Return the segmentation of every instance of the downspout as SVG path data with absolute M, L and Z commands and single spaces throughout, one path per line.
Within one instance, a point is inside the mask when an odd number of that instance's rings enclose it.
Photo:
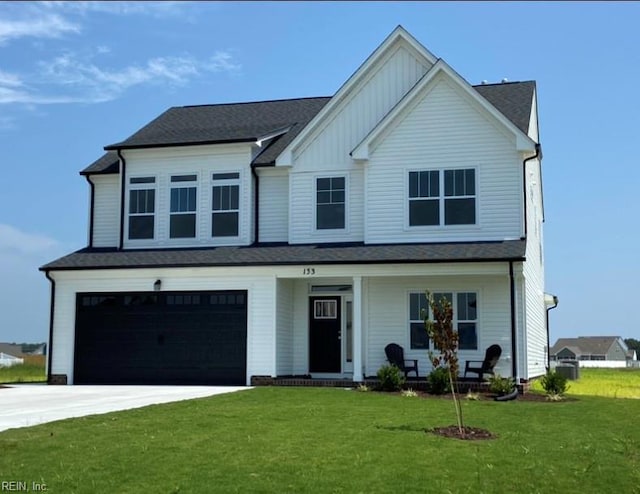
M 511 342 L 512 364 L 512 375 L 515 380 L 517 377 L 517 355 L 516 332 L 517 326 L 515 304 L 515 284 L 513 268 L 513 261 L 509 261 L 510 296 L 511 327 Z
M 553 297 L 554 305 L 547 308 L 546 311 L 546 325 L 547 347 L 547 365 L 546 367 L 547 373 L 550 369 L 550 342 L 549 319 L 549 311 L 555 309 L 558 305 L 558 301 L 559 303 L 558 297 L 554 295 Z
M 119 243 L 119 250 L 123 250 L 124 234 L 124 208 L 125 200 L 126 178 L 126 162 L 121 152 L 121 149 L 117 149 L 117 154 L 120 160 L 120 165 L 121 193 L 120 220 Z
M 256 171 L 257 170 L 253 162 L 250 166 L 252 175 L 255 179 L 254 200 L 254 243 L 255 245 L 259 244 L 259 197 L 260 199 L 259 190 L 259 177 Z
M 528 157 L 523 160 L 523 174 L 522 178 L 523 194 L 523 202 L 524 224 L 524 234 L 523 239 L 527 238 L 528 227 L 527 216 L 527 198 L 526 175 L 526 166 L 527 162 L 540 157 L 541 155 L 541 146 L 538 142 L 535 145 L 535 155 Z
M 90 202 L 89 225 L 89 235 L 88 246 L 89 248 L 93 247 L 94 221 L 94 214 L 95 192 L 95 185 L 91 180 L 89 175 L 85 175 L 85 179 L 86 179 L 90 186 Z
M 56 288 L 55 281 L 50 275 L 48 270 L 44 272 L 46 277 L 51 283 L 50 307 L 49 328 L 49 336 L 47 348 L 47 382 L 50 383 L 50 381 L 52 370 L 52 349 L 54 321 L 55 307 L 55 300 Z

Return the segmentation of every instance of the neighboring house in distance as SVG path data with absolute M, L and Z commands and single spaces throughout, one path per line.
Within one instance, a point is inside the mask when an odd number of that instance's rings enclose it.
M 248 384 L 260 377 L 306 376 L 361 381 L 385 363 L 384 347 L 392 341 L 404 346 L 406 358 L 418 359 L 422 377 L 431 371 L 427 350 L 433 347 L 424 330 L 420 311 L 426 308 L 425 289 L 451 300 L 460 337 L 460 361 L 482 359 L 488 346 L 499 343 L 503 353 L 496 372 L 524 381 L 546 373 L 548 340 L 544 284 L 542 179 L 535 82 L 529 81 L 473 86 L 398 26 L 332 97 L 324 97 L 171 108 L 123 142 L 104 147 L 107 153 L 81 172 L 89 183 L 91 202 L 88 246 L 42 267 L 53 287 L 48 380 L 53 383 L 171 383 Z
M 0 367 L 7 367 L 24 363 L 22 349 L 20 345 L 15 345 L 7 343 L 0 343 Z
M 550 358 L 554 361 L 571 360 L 588 361 L 631 362 L 637 360 L 636 352 L 629 349 L 622 338 L 617 336 L 593 336 L 589 337 L 565 338 L 559 338 L 550 350 Z

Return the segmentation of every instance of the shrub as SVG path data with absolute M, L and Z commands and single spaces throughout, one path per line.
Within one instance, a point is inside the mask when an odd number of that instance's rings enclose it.
M 411 389 L 406 389 L 408 390 L 404 390 L 401 392 L 402 396 L 407 397 L 416 397 L 418 396 L 417 392 Z
M 498 396 L 502 396 L 506 395 L 510 393 L 515 389 L 516 385 L 514 379 L 509 377 L 501 377 L 498 373 L 489 378 L 489 391 L 498 395 Z
M 450 383 L 449 372 L 448 368 L 444 367 L 435 367 L 427 377 L 427 387 L 430 393 L 434 394 L 439 395 L 447 393 L 451 390 Z
M 362 392 L 366 392 L 370 391 L 370 388 L 365 384 L 360 384 L 356 389 L 357 391 Z
M 563 395 L 567 391 L 568 387 L 567 378 L 564 376 L 554 371 L 548 371 L 546 375 L 542 377 L 541 384 L 547 395 Z
M 380 382 L 380 388 L 384 391 L 396 391 L 401 389 L 405 382 L 405 378 L 400 369 L 394 365 L 384 365 L 377 371 L 377 376 Z

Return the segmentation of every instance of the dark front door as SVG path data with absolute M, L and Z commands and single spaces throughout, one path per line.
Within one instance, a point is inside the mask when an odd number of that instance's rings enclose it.
M 340 297 L 331 296 L 315 297 L 310 298 L 309 326 L 310 330 L 309 340 L 310 350 L 310 363 L 309 368 L 310 372 L 331 373 L 341 373 L 341 324 Z

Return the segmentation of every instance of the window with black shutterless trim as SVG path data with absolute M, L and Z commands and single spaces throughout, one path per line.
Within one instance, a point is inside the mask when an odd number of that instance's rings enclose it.
M 426 170 L 410 171 L 408 175 L 409 185 L 408 189 L 409 211 L 409 226 L 463 225 L 476 223 L 476 174 L 474 168 L 462 169 Z
M 452 304 L 453 312 L 453 325 L 459 336 L 458 350 L 476 350 L 478 346 L 478 319 L 477 292 L 437 292 L 433 294 L 434 301 L 438 303 L 444 298 Z M 430 342 L 424 324 L 424 316 L 433 317 L 424 292 L 411 292 L 409 296 L 409 321 L 410 343 L 411 349 L 430 349 Z
M 192 174 L 190 175 L 177 175 L 171 176 L 170 205 L 170 238 L 194 238 L 196 234 L 197 184 L 197 175 Z
M 341 229 L 345 229 L 345 203 L 346 199 L 345 180 L 345 176 L 340 177 L 322 177 L 316 179 L 316 229 L 320 230 Z
M 132 240 L 145 239 L 152 239 L 154 238 L 156 181 L 155 177 L 132 177 L 129 181 L 128 232 L 128 238 Z
M 239 205 L 240 175 L 237 171 L 230 173 L 214 173 L 212 176 L 212 198 L 211 233 L 212 237 L 236 237 L 239 233 Z

